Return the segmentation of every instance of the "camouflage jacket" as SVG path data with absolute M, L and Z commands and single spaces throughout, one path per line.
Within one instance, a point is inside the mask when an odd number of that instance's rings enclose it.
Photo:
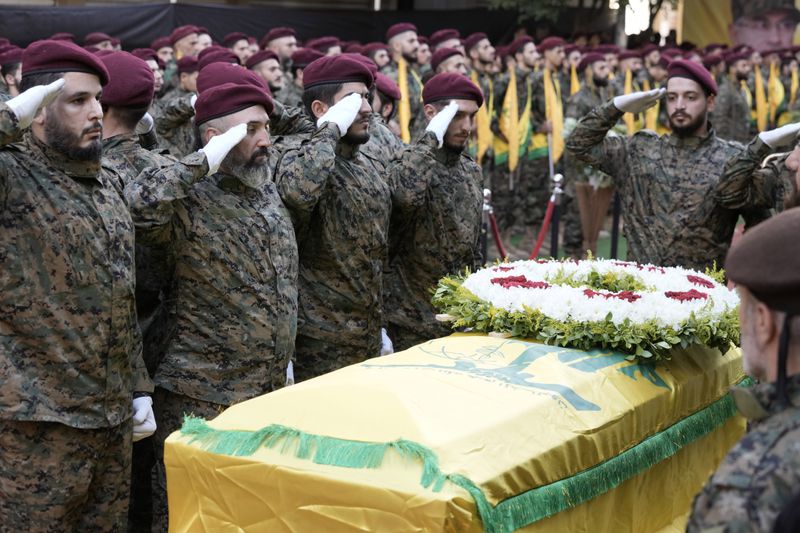
M 540 70 L 532 74 L 532 103 L 531 107 L 532 121 L 532 128 L 534 132 L 539 132 L 546 121 L 546 115 L 544 83 L 544 72 Z M 560 96 L 562 105 L 562 111 L 565 116 L 566 107 L 566 103 L 569 96 L 569 77 L 554 71 L 552 80 L 555 89 Z
M 300 254 L 298 334 L 335 345 L 355 348 L 378 356 L 380 349 L 380 330 L 382 318 L 382 264 L 386 257 L 390 208 L 390 189 L 382 177 L 383 164 L 359 152 L 357 147 L 340 142 L 338 129 L 332 124 L 326 124 L 298 149 L 288 150 L 278 164 L 277 178 L 278 190 L 293 219 Z
M 73 161 L 40 142 L 29 132 L 18 145 L 5 144 L 19 134 L 16 116 L 0 103 L 0 226 L 4 227 L 0 235 L 0 369 L 0 419 L 56 422 L 78 428 L 116 427 L 130 417 L 133 391 L 149 392 L 153 390 L 141 357 L 141 339 L 135 316 L 134 227 L 117 187 L 119 179 L 106 164 Z
M 720 82 L 716 99 L 716 105 L 711 117 L 717 136 L 723 139 L 746 143 L 752 138 L 750 134 L 750 109 L 745 95 L 742 91 L 737 82 L 732 81 L 729 76 L 723 76 Z
M 195 139 L 193 118 L 195 113 L 190 100 L 193 93 L 179 89 L 175 89 L 169 93 L 160 102 L 157 114 L 154 118 L 156 130 L 162 142 L 162 147 L 168 150 L 175 158 L 180 158 L 195 151 Z
M 750 389 L 734 389 L 734 397 L 741 413 L 751 419 L 751 429 L 730 452 L 699 494 L 695 498 L 692 515 L 687 526 L 687 532 L 727 532 L 734 533 L 771 531 L 779 513 L 795 494 L 800 483 L 800 456 L 797 452 L 800 433 L 800 376 L 796 375 L 789 378 L 787 385 L 791 405 L 782 408 L 777 400 L 775 383 L 760 384 Z
M 278 195 L 273 182 L 268 180 L 258 189 L 245 186 L 238 178 L 221 172 L 206 178 L 207 164 L 203 153 L 193 153 L 173 165 L 150 168 L 127 186 L 125 191 L 137 229 L 137 234 L 148 243 L 158 244 L 169 243 L 174 251 L 176 265 L 169 307 L 178 330 L 171 340 L 155 377 L 157 386 L 200 400 L 229 405 L 278 388 L 284 384 L 286 367 L 293 353 L 296 330 L 297 298 L 297 250 L 291 220 Z
M 387 322 L 411 329 L 431 338 L 447 335 L 448 329 L 435 322 L 435 311 L 431 303 L 431 291 L 444 275 L 461 273 L 467 267 L 473 269 L 482 263 L 479 248 L 483 199 L 481 169 L 469 156 L 440 148 L 433 133 L 429 132 L 418 141 L 405 149 L 389 169 L 389 178 L 392 189 L 392 219 L 389 270 L 384 277 Z
M 361 146 L 361 151 L 373 159 L 383 162 L 387 164 L 396 158 L 399 153 L 405 146 L 401 139 L 391 131 L 380 114 L 371 112 L 369 128 L 370 138 L 368 142 Z
M 275 94 L 275 99 L 286 106 L 301 108 L 303 108 L 303 104 L 302 99 L 303 89 L 292 82 L 286 80 L 283 88 Z
M 716 188 L 716 197 L 720 204 L 731 209 L 761 208 L 772 209 L 776 212 L 782 211 L 786 200 L 796 193 L 795 174 L 786 167 L 785 163 L 788 153 L 772 159 L 762 168 L 762 161 L 773 150 L 757 136 L 744 150 L 725 164 L 722 176 Z
M 409 128 L 412 142 L 421 137 L 424 133 L 427 122 L 424 112 L 424 107 L 422 101 L 422 94 L 423 86 L 421 80 L 420 74 L 414 69 L 414 65 L 409 63 L 407 76 L 411 118 Z M 397 64 L 393 60 L 382 68 L 382 72 L 398 84 L 398 69 Z
M 566 135 L 570 134 L 579 120 L 595 108 L 600 106 L 608 97 L 609 89 L 604 87 L 599 88 L 590 86 L 584 82 L 578 92 L 569 97 L 565 109 L 564 131 Z M 571 154 L 567 153 L 564 158 L 567 182 L 567 186 L 572 194 L 573 181 L 598 183 L 610 181 L 609 177 L 602 172 L 580 161 Z
M 567 148 L 574 156 L 612 176 L 620 194 L 628 244 L 628 260 L 664 266 L 681 266 L 702 271 L 714 261 L 722 266 L 740 213 L 720 205 L 713 192 L 718 184 L 724 163 L 744 148 L 739 144 L 717 138 L 713 129 L 704 137 L 681 138 L 669 135 L 659 136 L 648 130 L 639 131 L 632 137 L 606 137 L 607 133 L 623 114 L 609 101 L 582 118 L 567 141 Z M 768 213 L 753 215 L 742 212 L 749 224 L 768 217 Z

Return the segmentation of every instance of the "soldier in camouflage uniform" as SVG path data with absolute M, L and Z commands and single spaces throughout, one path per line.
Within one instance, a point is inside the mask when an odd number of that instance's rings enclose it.
M 702 270 L 713 263 L 722 264 L 740 213 L 723 207 L 712 194 L 718 182 L 724 163 L 742 150 L 741 145 L 717 138 L 712 128 L 708 130 L 707 111 L 712 106 L 717 84 L 702 66 L 678 59 L 670 64 L 670 76 L 667 86 L 667 105 L 674 134 L 660 137 L 647 130 L 639 131 L 632 138 L 606 137 L 607 132 L 616 124 L 624 112 L 642 112 L 662 97 L 664 89 L 619 96 L 592 111 L 580 121 L 568 140 L 567 147 L 577 158 L 596 167 L 612 176 L 620 194 L 628 242 L 628 260 L 667 266 L 675 265 Z M 743 213 L 751 225 L 769 214 Z
M 430 339 L 448 335 L 448 328 L 435 321 L 435 311 L 431 303 L 431 291 L 441 277 L 474 268 L 482 263 L 479 248 L 483 199 L 481 169 L 470 157 L 463 153 L 474 125 L 475 116 L 483 100 L 481 90 L 465 77 L 451 72 L 434 76 L 426 85 L 423 94 L 429 125 L 423 137 L 405 149 L 389 169 L 389 178 L 392 189 L 392 218 L 389 269 L 384 278 L 386 319 L 395 350 L 403 350 Z
M 303 71 L 307 65 L 316 59 L 323 57 L 323 54 L 311 48 L 301 48 L 294 52 L 291 57 L 291 74 L 286 81 L 282 89 L 275 95 L 275 99 L 287 106 L 297 107 L 302 108 L 303 80 Z
M 800 456 L 797 451 L 800 433 L 800 329 L 797 316 L 800 312 L 800 256 L 797 252 L 797 236 L 800 232 L 800 209 L 792 209 L 778 215 L 746 233 L 728 255 L 725 265 L 728 278 L 737 284 L 741 299 L 742 346 L 744 370 L 760 382 L 752 388 L 736 388 L 732 393 L 739 411 L 750 420 L 749 432 L 731 450 L 695 500 L 686 532 L 772 532 L 777 516 L 795 494 L 800 483 Z
M 298 149 L 287 151 L 279 163 L 276 178 L 281 197 L 292 214 L 300 254 L 298 330 L 294 368 L 296 380 L 304 380 L 379 355 L 381 344 L 382 298 L 381 275 L 386 255 L 390 209 L 390 190 L 382 176 L 383 163 L 361 153 L 359 148 L 368 138 L 369 88 L 373 83 L 372 72 L 362 63 L 345 55 L 321 58 L 305 68 L 304 78 L 307 112 L 316 119 L 318 128 L 315 134 Z
M 298 257 L 292 222 L 269 175 L 268 158 L 269 137 L 267 129 L 272 102 L 264 89 L 253 85 L 227 83 L 204 91 L 198 98 L 196 120 L 205 147 L 174 165 L 150 168 L 126 186 L 126 196 L 141 239 L 159 246 L 168 243 L 175 252 L 175 280 L 169 304 L 170 320 L 175 320 L 177 329 L 156 372 L 156 454 L 159 461 L 154 488 L 155 515 L 162 520 L 160 529 L 166 529 L 166 507 L 162 444 L 170 432 L 180 429 L 183 413 L 194 412 L 197 416 L 212 417 L 225 407 L 280 388 L 286 383 L 287 367 L 293 354 L 296 330 Z
M 562 198 L 562 208 L 564 227 L 564 251 L 567 256 L 581 259 L 585 251 L 583 247 L 583 239 L 579 208 L 575 190 L 575 182 L 589 182 L 595 184 L 602 184 L 611 180 L 606 174 L 580 161 L 570 154 L 565 154 L 564 163 L 566 174 L 565 194 Z M 583 83 L 579 91 L 569 97 L 565 110 L 565 134 L 569 135 L 579 120 L 598 107 L 609 98 L 609 67 L 603 55 L 598 53 L 590 53 L 583 58 L 577 68 L 578 74 L 583 76 Z
M 156 130 L 165 148 L 176 158 L 180 158 L 194 151 L 196 141 L 194 135 L 194 128 L 192 119 L 194 112 L 191 101 L 197 92 L 198 62 L 195 56 L 187 56 L 178 61 L 179 83 L 178 87 L 169 93 L 162 99 L 156 118 Z
M 0 85 L 0 102 L 8 100 L 20 94 L 19 87 L 21 79 L 21 62 L 23 50 L 20 48 L 12 45 L 0 46 L 0 75 L 2 78 Z
M 405 146 L 400 139 L 389 127 L 387 122 L 393 119 L 396 113 L 397 102 L 400 98 L 399 87 L 387 76 L 377 72 L 375 86 L 373 92 L 372 110 L 369 129 L 371 139 L 361 147 L 370 157 L 387 163 L 393 160 Z
M 141 357 L 141 339 L 137 325 L 134 297 L 134 227 L 118 189 L 119 179 L 101 158 L 102 111 L 98 99 L 109 75 L 96 57 L 70 42 L 41 41 L 31 44 L 23 54 L 23 94 L 0 105 L 0 167 L 0 285 L 3 297 L 0 307 L 0 444 L 0 528 L 12 531 L 124 531 L 128 505 L 132 437 L 143 438 L 155 429 L 149 395 L 153 390 Z M 8 145 L 30 126 L 19 144 Z
M 398 70 L 401 59 L 407 64 L 407 83 L 409 99 L 410 115 L 409 129 L 411 142 L 422 135 L 427 122 L 424 113 L 421 98 L 423 85 L 421 75 L 415 68 L 416 52 L 419 45 L 417 28 L 413 25 L 408 23 L 399 23 L 392 26 L 387 30 L 386 39 L 392 53 L 392 61 L 383 67 L 380 71 L 399 85 Z
M 750 133 L 750 124 L 751 120 L 750 107 L 745 94 L 742 89 L 741 84 L 746 81 L 751 69 L 750 65 L 746 58 L 746 54 L 741 53 L 728 57 L 728 73 L 720 78 L 715 108 L 710 119 L 719 138 L 743 143 L 747 143 L 753 137 Z

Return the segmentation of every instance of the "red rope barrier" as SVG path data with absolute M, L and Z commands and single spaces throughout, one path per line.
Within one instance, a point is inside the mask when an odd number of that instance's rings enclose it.
M 534 248 L 529 257 L 529 261 L 536 259 L 542 246 L 548 230 L 554 210 L 555 202 L 552 197 L 548 204 L 545 216 Z
M 489 212 L 489 220 L 494 240 L 499 253 L 501 258 L 505 258 L 508 257 L 506 250 L 501 240 L 500 233 L 497 224 L 496 218 L 494 213 Z

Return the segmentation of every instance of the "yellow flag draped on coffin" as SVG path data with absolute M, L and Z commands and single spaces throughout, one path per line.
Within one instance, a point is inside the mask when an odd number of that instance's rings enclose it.
M 398 84 L 401 94 L 401 98 L 398 104 L 398 119 L 401 132 L 401 140 L 406 144 L 410 143 L 411 138 L 410 129 L 411 112 L 410 101 L 410 97 L 408 83 L 408 65 L 405 59 L 401 57 L 398 61 Z
M 494 136 L 491 129 L 491 118 L 494 108 L 494 94 L 492 81 L 489 78 L 489 95 L 485 94 L 483 104 L 478 111 L 476 117 L 476 125 L 477 147 L 476 160 L 480 165 L 488 149 L 492 147 Z M 473 71 L 471 75 L 471 79 L 476 86 L 481 87 L 478 79 L 477 72 Z
M 744 421 L 738 417 L 726 389 L 743 378 L 739 351 L 725 354 L 699 347 L 676 351 L 670 360 L 653 366 L 629 361 L 621 354 L 596 350 L 591 352 L 477 335 L 456 335 L 428 342 L 396 354 L 370 360 L 231 407 L 211 422 L 189 418 L 182 429 L 168 438 L 165 451 L 171 531 L 236 530 L 280 532 L 311 531 L 443 531 L 503 533 L 513 531 L 654 531 L 668 526 L 688 512 L 693 497 L 728 450 L 743 433 Z M 642 494 L 648 494 L 648 505 L 641 505 Z

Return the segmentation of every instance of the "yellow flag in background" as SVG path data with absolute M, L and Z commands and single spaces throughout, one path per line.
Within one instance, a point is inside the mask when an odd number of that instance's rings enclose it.
M 652 131 L 658 131 L 658 119 L 660 111 L 660 99 L 655 105 L 645 110 L 645 128 Z M 647 92 L 651 90 L 649 80 L 645 79 L 643 83 L 643 91 Z
M 575 94 L 579 91 L 581 87 L 578 75 L 577 74 L 576 66 L 572 65 L 570 69 L 570 96 Z
M 768 128 L 768 118 L 769 108 L 761 71 L 760 67 L 755 67 L 755 116 L 757 127 L 759 132 L 766 131 Z
M 790 97 L 790 104 L 794 104 L 796 100 L 798 89 L 800 85 L 798 81 L 798 73 L 796 69 L 791 72 Z
M 410 121 L 411 117 L 410 98 L 408 84 L 408 66 L 406 60 L 401 57 L 398 61 L 398 84 L 401 94 L 398 110 L 398 117 L 402 141 L 407 144 L 410 142 Z
M 553 80 L 550 70 L 545 67 L 544 74 L 545 111 L 546 119 L 551 123 L 551 137 L 552 141 L 551 152 L 554 163 L 560 160 L 564 150 L 565 144 L 563 134 L 564 121 L 563 120 L 563 107 L 560 92 L 560 85 L 557 77 Z
M 496 138 L 496 154 L 501 157 L 503 152 L 507 153 L 507 157 L 509 170 L 515 170 L 519 161 L 519 151 L 518 149 L 520 141 L 519 118 L 517 87 L 517 82 L 515 69 L 509 69 L 509 80 L 507 89 L 505 94 L 499 119 L 499 128 L 508 142 L 504 143 L 498 138 Z
M 777 113 L 778 109 L 785 99 L 785 90 L 779 74 L 779 66 L 775 63 L 770 64 L 770 71 L 767 88 L 768 88 L 768 100 L 770 127 L 774 127 L 776 123 Z
M 478 164 L 480 164 L 486 152 L 493 145 L 493 135 L 490 125 L 492 111 L 494 106 L 493 101 L 494 97 L 493 90 L 493 85 L 490 78 L 489 83 L 489 94 L 484 96 L 484 101 L 476 116 L 477 152 L 476 157 Z M 476 86 L 480 87 L 477 72 L 473 71 L 471 75 L 471 79 Z
M 623 116 L 623 120 L 626 126 L 628 136 L 632 136 L 637 130 L 636 117 L 631 113 L 625 113 Z M 623 94 L 628 95 L 633 92 L 632 75 L 631 71 L 627 69 L 625 76 Z

